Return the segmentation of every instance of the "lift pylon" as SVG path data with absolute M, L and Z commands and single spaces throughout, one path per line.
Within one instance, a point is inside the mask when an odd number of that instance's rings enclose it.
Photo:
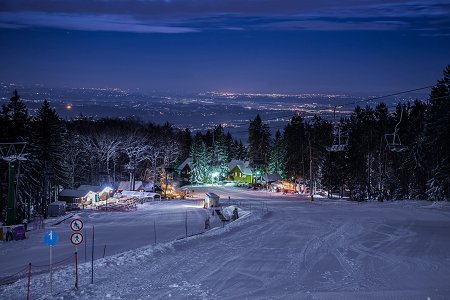
M 16 142 L 14 143 L 0 143 L 0 158 L 8 162 L 8 193 L 7 212 L 7 216 L 6 221 L 7 225 L 13 225 L 16 221 L 16 189 L 15 185 L 16 173 L 16 161 L 23 161 L 27 160 L 24 152 L 27 142 Z

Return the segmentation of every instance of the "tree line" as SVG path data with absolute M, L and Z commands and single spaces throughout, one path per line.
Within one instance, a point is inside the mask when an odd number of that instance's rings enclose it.
M 247 146 L 235 138 L 220 125 L 204 133 L 198 132 L 194 135 L 187 129 L 178 129 L 169 124 L 159 125 L 130 118 L 124 119 L 104 119 L 96 120 L 84 117 L 68 121 L 62 120 L 46 99 L 33 117 L 16 90 L 8 102 L 2 106 L 0 113 L 0 142 L 26 142 L 26 162 L 17 162 L 17 200 L 18 218 L 29 216 L 31 207 L 36 212 L 46 215 L 46 206 L 55 199 L 62 188 L 75 188 L 81 184 L 101 185 L 115 183 L 121 180 L 147 180 L 155 182 L 164 177 L 167 170 L 176 167 L 188 157 L 192 157 L 191 184 L 222 180 L 227 176 L 229 162 L 233 159 L 249 161 L 252 170 L 261 174 L 278 173 L 283 179 L 295 181 L 304 180 L 312 182 L 318 187 L 343 197 L 346 192 L 354 200 L 375 199 L 381 201 L 395 199 L 418 199 L 441 200 L 450 198 L 450 104 L 449 88 L 450 66 L 446 67 L 443 78 L 432 88 L 428 102 L 417 101 L 397 104 L 392 114 L 385 103 L 380 103 L 373 108 L 356 106 L 351 115 L 334 123 L 317 115 L 309 119 L 296 114 L 282 130 L 272 136 L 268 125 L 258 115 L 249 122 Z M 0 162 L 0 209 L 4 220 L 6 207 L 8 163 Z M 399 139 L 399 148 L 393 150 L 390 146 L 394 132 Z M 345 145 L 338 151 L 329 151 L 335 143 Z
M 156 182 L 160 177 L 164 177 L 167 168 L 177 164 L 182 157 L 189 155 L 191 134 L 188 130 L 180 130 L 169 124 L 158 125 L 134 119 L 104 119 L 96 120 L 84 117 L 69 121 L 62 120 L 46 99 L 33 117 L 29 113 L 18 92 L 14 91 L 10 101 L 2 106 L 0 114 L 0 143 L 26 142 L 26 161 L 15 161 L 17 173 L 16 183 L 17 222 L 29 216 L 31 212 L 47 215 L 47 205 L 57 199 L 58 193 L 65 188 L 73 189 L 82 184 L 95 185 L 113 185 L 121 180 L 129 180 L 134 183 L 136 179 Z M 0 166 L 0 207 L 3 220 L 6 213 L 8 186 L 8 163 L 1 161 Z
M 284 179 L 297 182 L 314 183 L 314 188 L 324 189 L 330 195 L 347 196 L 353 200 L 377 200 L 418 199 L 441 200 L 450 198 L 450 101 L 449 88 L 450 66 L 447 66 L 442 79 L 432 88 L 429 98 L 426 102 L 416 100 L 412 102 L 398 103 L 392 113 L 386 103 L 378 103 L 375 107 L 367 106 L 356 106 L 350 115 L 335 122 L 323 119 L 319 114 L 308 119 L 296 114 L 282 130 L 277 130 L 272 138 L 269 126 L 258 115 L 249 123 L 247 148 L 232 139 L 231 135 L 223 135 L 223 129 L 220 125 L 203 135 L 199 133 L 195 136 L 191 149 L 191 155 L 193 160 L 192 181 L 196 183 L 213 181 L 212 174 L 218 174 L 224 178 L 228 169 L 225 165 L 232 159 L 248 160 L 254 174 L 268 174 L 277 173 Z
M 289 180 L 307 180 L 328 191 L 328 195 L 338 194 L 342 198 L 346 192 L 352 200 L 373 199 L 377 200 L 414 199 L 442 200 L 450 197 L 450 66 L 446 66 L 443 77 L 432 89 L 427 102 L 417 101 L 397 104 L 394 111 L 390 113 L 385 103 L 379 103 L 373 108 L 369 106 L 364 107 L 356 106 L 349 117 L 343 118 L 334 124 L 317 115 L 307 120 L 300 115 L 294 116 L 281 132 L 277 131 L 271 139 L 268 125 L 263 123 L 259 116 L 250 122 L 248 154 L 252 167 L 266 173 L 277 173 Z

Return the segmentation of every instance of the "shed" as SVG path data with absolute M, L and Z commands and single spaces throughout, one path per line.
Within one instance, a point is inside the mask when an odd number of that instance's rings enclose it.
M 207 194 L 206 192 L 205 207 L 209 208 L 218 207 L 220 206 L 219 200 L 220 198 L 217 194 L 210 192 L 208 192 Z
M 86 199 L 88 197 L 89 191 L 78 190 L 68 189 L 64 189 L 59 193 L 59 197 L 58 197 L 60 201 L 64 201 L 67 203 L 80 203 Z
M 277 173 L 273 173 L 271 174 L 267 174 L 263 176 L 263 182 L 268 183 L 270 183 L 278 181 L 282 179 L 280 175 Z
M 48 206 L 48 215 L 51 217 L 57 217 L 65 215 L 66 211 L 66 202 L 62 201 L 57 201 L 50 203 Z
M 180 177 L 186 181 L 188 181 L 191 175 L 191 174 L 193 159 L 190 157 L 186 159 L 185 160 L 177 169 L 179 171 L 180 175 Z

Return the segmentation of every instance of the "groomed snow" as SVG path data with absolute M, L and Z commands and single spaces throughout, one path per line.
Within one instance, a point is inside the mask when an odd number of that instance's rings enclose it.
M 31 299 L 302 299 L 448 299 L 450 272 L 450 207 L 447 202 L 437 204 L 420 201 L 405 201 L 377 203 L 357 203 L 340 200 L 318 199 L 311 203 L 307 197 L 275 194 L 230 187 L 194 187 L 197 195 L 207 190 L 215 192 L 224 199 L 232 198 L 225 212 L 230 215 L 235 205 L 239 207 L 241 219 L 223 226 L 216 216 L 211 218 L 215 227 L 202 234 L 183 239 L 185 232 L 186 210 L 188 217 L 188 234 L 204 232 L 204 220 L 209 212 L 199 207 L 195 201 L 181 201 L 161 202 L 142 206 L 132 212 L 83 212 L 79 214 L 88 228 L 87 259 L 90 260 L 91 228 L 95 225 L 95 243 L 94 284 L 90 284 L 90 261 L 84 262 L 84 247 L 80 247 L 79 290 L 74 289 L 74 264 L 58 267 L 53 273 L 53 293 L 50 292 L 48 272 L 33 275 L 31 279 Z M 48 264 L 48 248 L 43 244 L 42 235 L 47 230 L 28 232 L 28 240 L 0 244 L 0 262 L 2 278 L 26 267 L 28 262 Z M 56 261 L 70 255 L 74 249 L 68 240 L 69 232 L 69 219 L 52 228 L 60 233 L 60 241 L 53 251 Z M 11 284 L 0 286 L 0 299 L 26 299 L 27 279 L 23 278 Z M 157 244 L 154 244 L 153 225 L 155 219 L 157 226 Z M 106 257 L 102 258 L 106 243 Z

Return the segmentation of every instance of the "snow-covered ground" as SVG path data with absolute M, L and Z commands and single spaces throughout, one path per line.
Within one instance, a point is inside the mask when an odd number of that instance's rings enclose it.
M 357 203 L 339 200 L 317 199 L 312 203 L 302 196 L 274 194 L 230 187 L 194 188 L 199 197 L 205 190 L 213 191 L 240 208 L 241 219 L 223 226 L 216 216 L 212 217 L 214 227 L 203 234 L 180 240 L 185 235 L 186 211 L 188 218 L 188 235 L 204 232 L 204 220 L 209 213 L 193 201 L 159 202 L 139 207 L 135 212 L 81 212 L 78 216 L 85 222 L 88 234 L 86 261 L 84 255 L 84 247 L 80 247 L 79 290 L 74 289 L 73 247 L 69 241 L 69 219 L 51 228 L 60 232 L 60 242 L 53 248 L 54 261 L 70 258 L 55 269 L 53 276 L 53 293 L 50 295 L 49 274 L 41 268 L 31 278 L 30 299 L 290 299 L 448 299 L 450 294 L 450 206 L 446 203 L 434 204 L 429 202 L 407 201 L 376 203 Z M 48 264 L 49 252 L 41 238 L 48 229 L 28 233 L 28 240 L 0 244 L 0 269 L 2 278 L 19 270 L 25 270 L 30 261 L 33 265 Z M 22 299 L 26 297 L 27 281 L 25 277 L 14 283 L 0 287 L 0 299 Z M 95 243 L 94 284 L 90 284 L 91 278 L 90 252 L 92 225 L 95 226 Z M 157 244 L 154 244 L 153 222 L 156 222 Z M 102 258 L 106 246 L 106 257 Z M 230 214 L 233 205 L 227 209 Z

